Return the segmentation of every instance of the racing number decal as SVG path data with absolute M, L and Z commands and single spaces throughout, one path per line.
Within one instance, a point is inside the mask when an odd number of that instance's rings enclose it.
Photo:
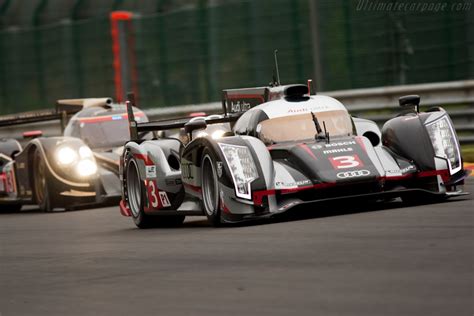
M 167 207 L 171 206 L 171 204 L 169 200 L 166 192 L 164 191 L 160 191 L 159 194 L 159 198 L 160 196 L 161 203 L 163 207 Z
M 158 195 L 159 194 L 157 188 L 156 181 L 152 180 L 151 180 L 149 181 L 148 182 L 148 192 L 149 200 L 151 207 L 155 209 L 158 208 L 159 204 Z
M 170 207 L 171 203 L 166 192 L 158 190 L 156 181 L 154 180 L 149 180 L 147 184 L 148 192 L 148 197 L 149 203 L 151 208 L 156 209 L 160 209 L 164 207 Z
M 345 156 L 329 157 L 329 159 L 331 163 L 335 169 L 345 169 L 350 168 L 361 167 L 364 165 L 363 164 L 357 155 L 347 155 Z

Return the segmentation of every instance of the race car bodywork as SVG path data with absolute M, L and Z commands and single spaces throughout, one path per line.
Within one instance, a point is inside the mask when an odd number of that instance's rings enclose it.
M 65 118 L 67 113 L 75 113 L 65 126 L 63 136 L 55 137 L 41 137 L 41 131 L 27 132 L 23 135 L 30 139 L 23 148 L 15 139 L 0 139 L 0 203 L 2 209 L 19 210 L 25 204 L 36 204 L 44 211 L 50 211 L 57 208 L 68 209 L 120 199 L 119 161 L 125 141 L 129 138 L 127 123 L 127 113 L 124 105 L 114 104 L 110 98 L 59 100 L 56 115 L 50 114 L 50 119 Z M 1 126 L 43 120 L 45 116 L 36 114 L 18 115 L 10 119 L 0 119 Z M 146 121 L 146 114 L 135 108 L 135 115 L 139 120 Z
M 308 94 L 306 85 L 290 85 L 243 89 L 223 90 L 223 115 L 138 124 L 129 115 L 131 130 L 139 131 L 165 130 L 182 127 L 189 136 L 187 143 L 175 138 L 165 138 L 146 141 L 131 140 L 125 146 L 121 169 L 123 185 L 121 214 L 132 217 L 138 228 L 181 223 L 185 215 L 205 215 L 213 225 L 272 216 L 285 211 L 297 205 L 322 201 L 360 198 L 377 201 L 400 197 L 406 201 L 422 200 L 426 198 L 444 198 L 465 194 L 459 189 L 467 174 L 463 168 L 459 142 L 448 114 L 440 108 L 421 113 L 412 109 L 419 106 L 415 97 L 402 98 L 405 113 L 388 121 L 380 131 L 374 122 L 352 117 L 340 102 L 328 96 Z

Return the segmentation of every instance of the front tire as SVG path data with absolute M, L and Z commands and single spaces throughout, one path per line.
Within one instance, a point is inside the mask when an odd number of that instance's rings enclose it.
M 38 149 L 34 154 L 34 174 L 33 179 L 35 199 L 38 205 L 40 210 L 44 212 L 52 212 L 50 194 L 47 182 L 47 169 L 45 161 L 43 156 Z
M 205 150 L 203 156 L 201 163 L 202 194 L 203 205 L 204 211 L 208 219 L 212 226 L 217 227 L 221 225 L 221 216 L 219 194 L 219 189 L 216 168 L 216 160 L 212 154 L 209 150 Z
M 146 203 L 146 190 L 144 182 L 141 179 L 137 161 L 134 157 L 129 157 L 126 167 L 126 199 L 131 212 L 134 223 L 137 227 L 142 229 L 158 227 L 169 227 L 178 226 L 182 224 L 185 218 L 183 215 L 179 215 L 159 216 L 160 215 L 152 216 L 148 215 L 143 211 Z

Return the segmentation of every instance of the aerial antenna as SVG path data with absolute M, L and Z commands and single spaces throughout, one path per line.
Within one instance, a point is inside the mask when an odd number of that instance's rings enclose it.
M 324 132 L 327 144 L 329 144 L 330 143 L 329 132 L 327 131 L 325 121 L 323 121 Z
M 279 86 L 280 84 L 280 77 L 279 73 L 278 60 L 277 56 L 278 50 L 276 49 L 275 48 L 274 53 L 275 66 L 276 74 L 276 85 Z

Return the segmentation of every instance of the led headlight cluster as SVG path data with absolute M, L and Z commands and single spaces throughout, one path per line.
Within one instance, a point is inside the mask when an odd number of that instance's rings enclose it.
M 447 159 L 451 175 L 453 174 L 461 169 L 461 162 L 459 150 L 458 145 L 454 131 L 447 117 L 443 116 L 442 118 L 435 121 L 426 125 L 427 130 L 431 140 L 436 156 Z
M 97 166 L 92 152 L 89 147 L 85 146 L 80 147 L 79 150 L 77 150 L 66 145 L 65 146 L 59 147 L 56 151 L 56 160 L 59 166 L 65 168 L 74 168 L 77 175 L 81 177 L 89 177 L 97 172 Z
M 231 172 L 235 187 L 237 196 L 242 198 L 251 199 L 251 183 L 258 178 L 258 172 L 250 151 L 248 147 L 218 143 L 223 153 Z

